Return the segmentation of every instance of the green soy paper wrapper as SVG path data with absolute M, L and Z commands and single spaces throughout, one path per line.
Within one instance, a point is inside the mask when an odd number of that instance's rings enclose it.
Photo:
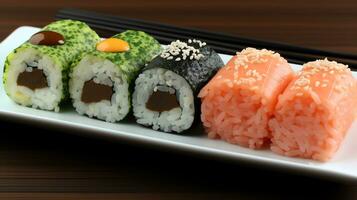
M 128 99 L 129 111 L 124 115 L 127 115 L 130 110 L 131 104 L 131 99 L 132 89 L 136 78 L 141 71 L 145 66 L 150 61 L 162 51 L 161 46 L 159 42 L 154 38 L 148 34 L 141 31 L 128 30 L 113 36 L 112 38 L 120 39 L 128 43 L 130 49 L 126 51 L 116 52 L 108 52 L 96 50 L 89 52 L 83 53 L 73 64 L 71 76 L 73 79 L 74 75 L 73 74 L 75 70 L 85 58 L 92 57 L 110 61 L 115 65 L 117 71 L 121 74 L 122 78 L 128 85 Z M 72 98 L 73 102 L 76 100 Z
M 84 53 L 73 63 L 73 67 L 76 67 L 81 60 L 86 56 L 93 56 L 109 60 L 117 66 L 120 71 L 124 74 L 128 83 L 132 82 L 145 65 L 161 52 L 161 46 L 159 42 L 154 38 L 148 34 L 141 31 L 128 30 L 111 37 L 126 41 L 129 45 L 130 49 L 124 52 L 103 52 L 96 50 L 89 52 Z
M 11 97 L 7 88 L 7 76 L 10 69 L 10 65 L 14 58 L 16 58 L 16 54 L 29 48 L 35 49 L 41 53 L 39 54 L 47 55 L 52 59 L 56 66 L 60 68 L 63 85 L 62 90 L 62 96 L 61 101 L 66 100 L 68 96 L 68 80 L 69 70 L 72 63 L 80 54 L 87 51 L 91 51 L 95 48 L 95 44 L 101 39 L 89 26 L 84 23 L 79 21 L 67 20 L 59 20 L 61 21 L 56 21 L 44 27 L 41 31 L 52 31 L 56 32 L 60 34 L 64 37 L 64 44 L 60 45 L 49 46 L 43 45 L 36 45 L 32 44 L 28 41 L 23 44 L 17 48 L 7 56 L 5 63 L 3 80 L 6 92 Z

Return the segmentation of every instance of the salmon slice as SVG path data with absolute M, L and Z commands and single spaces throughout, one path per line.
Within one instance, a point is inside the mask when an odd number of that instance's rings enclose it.
M 210 138 L 220 138 L 231 143 L 236 144 L 254 149 L 263 147 L 270 143 L 271 134 L 268 127 L 268 123 L 273 113 L 278 97 L 287 86 L 294 76 L 293 71 L 287 61 L 277 53 L 265 49 L 259 50 L 252 48 L 247 48 L 240 52 L 230 60 L 200 92 L 199 95 L 202 101 L 201 108 L 201 119 Z
M 330 159 L 339 147 L 347 131 L 353 122 L 357 111 L 357 82 L 353 77 L 351 72 L 348 66 L 324 59 L 306 63 L 298 74 L 280 97 L 274 113 L 274 117 L 269 123 L 272 133 L 272 151 L 287 156 L 308 158 L 320 161 L 326 161 Z

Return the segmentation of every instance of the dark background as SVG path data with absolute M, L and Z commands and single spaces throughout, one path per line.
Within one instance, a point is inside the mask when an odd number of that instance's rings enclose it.
M 343 199 L 352 198 L 355 193 L 355 183 L 346 180 L 320 176 L 316 177 L 293 171 L 286 172 L 281 169 L 274 169 L 235 161 L 221 160 L 205 156 L 134 144 L 129 144 L 125 141 L 114 141 L 105 139 L 84 137 L 81 133 L 69 130 L 54 130 L 36 126 L 36 124 L 24 125 L 20 122 L 11 122 L 3 118 L 0 122 L 0 199 L 174 199 L 222 199 L 293 198 L 299 199 L 312 196 L 316 198 L 334 198 Z M 190 0 L 172 1 L 165 0 L 149 1 L 140 0 L 100 1 L 50 1 L 40 0 L 24 1 L 0 0 L 0 41 L 10 34 L 17 26 L 28 25 L 41 27 L 52 21 L 57 10 L 64 7 L 73 7 L 130 17 L 167 23 L 181 26 L 197 28 L 268 40 L 277 41 L 329 50 L 357 53 L 357 3 L 353 1 L 325 1 L 321 0 L 311 1 L 306 0 L 296 1 L 260 1 L 256 0 L 242 1 L 225 0 L 215 1 L 194 1 Z

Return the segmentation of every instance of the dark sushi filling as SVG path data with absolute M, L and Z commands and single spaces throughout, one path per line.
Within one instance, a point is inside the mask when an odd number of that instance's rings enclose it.
M 38 69 L 37 67 L 38 63 L 36 62 L 32 62 L 30 63 L 26 63 L 26 67 L 25 71 L 20 73 L 18 76 L 17 81 L 17 85 L 26 87 L 32 90 L 44 88 L 48 87 L 48 84 L 46 76 L 43 71 L 42 69 Z
M 85 82 L 83 87 L 82 92 L 81 101 L 85 103 L 94 103 L 99 102 L 103 100 L 107 100 L 111 102 L 111 99 L 114 92 L 113 91 L 113 86 L 110 86 L 97 83 L 92 79 L 90 80 Z
M 168 111 L 175 108 L 180 107 L 178 100 L 177 101 L 176 91 L 175 89 L 167 86 L 156 86 L 153 92 L 146 103 L 146 108 L 150 110 L 159 112 Z
M 17 84 L 20 86 L 24 86 L 32 90 L 34 90 L 48 87 L 47 77 L 46 76 L 42 69 L 38 69 L 38 61 L 34 61 L 30 62 L 26 62 L 26 67 L 25 71 L 19 74 L 17 80 Z M 35 34 L 30 38 L 29 42 L 34 45 L 44 45 L 49 46 L 56 45 L 60 45 L 64 44 L 64 36 L 56 32 L 50 31 L 42 31 Z

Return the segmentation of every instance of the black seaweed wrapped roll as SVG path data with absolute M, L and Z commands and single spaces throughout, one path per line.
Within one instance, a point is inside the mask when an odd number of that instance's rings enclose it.
M 203 41 L 192 39 L 185 41 L 181 41 L 177 40 L 168 45 L 162 53 L 151 61 L 143 70 L 136 80 L 135 85 L 135 89 L 133 95 L 133 111 L 138 123 L 143 125 L 152 127 L 155 130 L 161 130 L 167 132 L 181 132 L 190 128 L 193 124 L 194 120 L 200 106 L 198 104 L 197 95 L 200 90 L 215 74 L 224 64 L 222 60 L 218 54 Z

